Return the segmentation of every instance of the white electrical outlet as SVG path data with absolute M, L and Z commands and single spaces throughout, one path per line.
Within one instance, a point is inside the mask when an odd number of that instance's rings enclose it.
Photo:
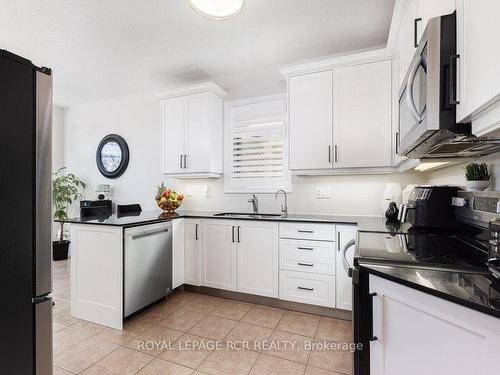
M 330 199 L 331 197 L 331 189 L 329 188 L 322 187 L 320 188 L 316 188 L 316 199 Z

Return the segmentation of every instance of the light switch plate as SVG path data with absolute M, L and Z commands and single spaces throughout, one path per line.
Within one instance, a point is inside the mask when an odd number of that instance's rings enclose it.
M 323 187 L 320 187 L 316 188 L 316 199 L 330 199 L 331 197 L 331 189 L 329 188 Z

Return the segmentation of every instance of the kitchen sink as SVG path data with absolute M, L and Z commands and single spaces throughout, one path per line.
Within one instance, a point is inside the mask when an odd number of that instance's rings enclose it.
M 282 215 L 278 214 L 264 214 L 244 213 L 219 213 L 214 215 L 215 216 L 220 217 L 239 218 L 243 218 L 264 219 L 280 218 Z

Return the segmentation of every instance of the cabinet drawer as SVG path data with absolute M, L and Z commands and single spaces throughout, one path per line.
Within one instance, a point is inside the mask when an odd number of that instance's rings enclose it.
M 281 270 L 280 271 L 280 290 L 279 299 L 322 306 L 334 308 L 335 294 L 335 276 L 313 274 L 309 273 Z
M 294 223 L 280 223 L 280 237 L 285 238 L 329 241 L 335 241 L 335 225 L 327 224 Z
M 334 243 L 330 242 L 324 242 L 300 240 L 294 240 L 282 239 L 280 242 L 280 268 L 287 270 L 298 271 L 331 275 L 335 275 L 335 254 Z

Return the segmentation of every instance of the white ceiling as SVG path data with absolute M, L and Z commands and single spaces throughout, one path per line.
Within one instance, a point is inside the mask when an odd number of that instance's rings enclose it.
M 185 0 L 0 0 L 0 47 L 31 59 L 36 64 L 51 67 L 54 71 L 54 97 L 57 105 L 69 106 L 84 102 L 177 86 L 205 80 L 214 80 L 237 97 L 274 93 L 284 90 L 284 83 L 275 68 L 282 65 L 355 50 L 385 46 L 395 0 L 246 0 L 245 8 L 237 18 L 227 21 L 213 21 L 202 17 L 193 11 Z

